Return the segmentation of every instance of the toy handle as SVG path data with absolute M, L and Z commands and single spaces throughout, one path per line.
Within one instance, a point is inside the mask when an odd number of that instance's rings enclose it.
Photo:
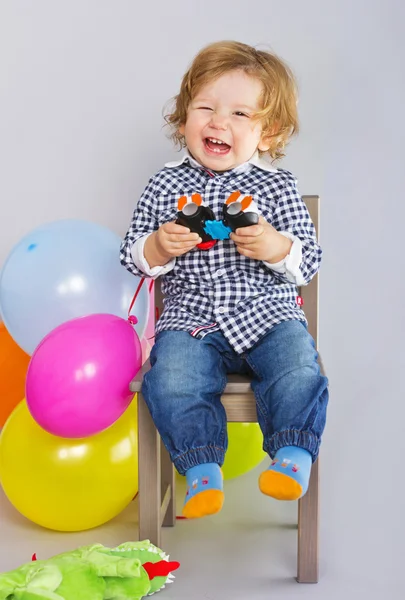
M 244 196 L 239 192 L 234 192 L 227 200 L 223 207 L 223 221 L 233 232 L 239 228 L 246 227 L 257 224 L 259 220 L 259 211 L 257 205 L 253 200 L 252 196 Z
M 206 220 L 215 220 L 215 216 L 212 210 L 208 207 L 202 205 L 198 206 L 195 204 L 191 203 L 185 205 L 182 210 L 178 211 L 177 216 L 176 223 L 189 228 L 193 233 L 197 233 L 201 238 L 202 242 L 196 246 L 200 249 L 208 249 L 215 245 L 216 240 L 213 240 L 211 236 L 205 232 L 204 227 Z

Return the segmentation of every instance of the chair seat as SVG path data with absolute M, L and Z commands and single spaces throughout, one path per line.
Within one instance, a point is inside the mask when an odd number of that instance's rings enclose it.
M 251 390 L 250 384 L 251 378 L 245 375 L 233 374 L 229 374 L 226 386 L 223 392 L 224 395 L 233 394 L 249 394 Z M 150 368 L 150 361 L 147 360 L 130 384 L 130 390 L 133 392 L 137 392 L 141 391 L 143 377 Z
M 228 377 L 226 386 L 222 395 L 247 394 L 251 395 L 252 391 L 250 386 L 251 382 L 251 378 L 247 375 L 229 374 Z M 150 368 L 150 361 L 148 359 L 131 382 L 129 387 L 132 392 L 140 392 L 141 390 L 143 377 Z M 319 354 L 318 359 L 322 374 L 325 375 L 325 373 L 321 357 Z
M 257 413 L 255 399 L 251 387 L 251 379 L 249 376 L 229 373 L 226 386 L 221 397 L 221 401 L 225 409 L 228 422 L 257 422 Z M 140 392 L 144 375 L 150 368 L 150 362 L 148 359 L 130 384 L 130 390 L 133 392 Z M 324 374 L 324 370 L 321 358 L 319 355 L 319 361 L 322 373 Z
M 230 374 L 221 399 L 227 415 L 228 422 L 257 422 L 257 417 L 256 406 L 250 384 L 251 380 L 248 376 L 236 374 Z M 145 363 L 142 368 L 130 383 L 130 390 L 133 392 L 141 392 L 142 380 L 145 374 L 150 368 L 150 363 L 148 359 Z

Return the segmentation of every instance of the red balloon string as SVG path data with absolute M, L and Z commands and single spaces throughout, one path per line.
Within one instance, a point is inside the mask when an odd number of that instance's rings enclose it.
M 135 325 L 138 321 L 137 317 L 133 315 L 130 314 L 133 307 L 140 291 L 144 282 L 146 278 L 142 277 L 138 285 L 128 310 L 128 319 L 132 325 Z M 153 287 L 154 282 L 153 278 L 149 285 L 149 294 L 150 294 Z

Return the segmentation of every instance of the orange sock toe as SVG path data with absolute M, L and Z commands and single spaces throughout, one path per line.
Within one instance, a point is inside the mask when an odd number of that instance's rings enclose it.
M 291 477 L 282 473 L 270 470 L 262 472 L 259 478 L 259 487 L 262 493 L 279 500 L 296 500 L 302 496 L 303 490 L 302 486 L 297 481 Z
M 224 502 L 224 495 L 223 491 L 212 489 L 202 491 L 195 495 L 187 501 L 183 508 L 182 515 L 188 519 L 198 518 L 214 514 L 220 511 Z

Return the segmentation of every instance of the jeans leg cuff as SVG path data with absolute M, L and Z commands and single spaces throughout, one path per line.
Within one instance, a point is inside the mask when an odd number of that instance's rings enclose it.
M 225 458 L 225 449 L 215 446 L 206 446 L 192 449 L 180 455 L 173 460 L 175 468 L 183 476 L 187 470 L 195 466 L 206 463 L 216 463 L 220 466 L 222 466 Z
M 307 431 L 293 430 L 285 430 L 275 434 L 267 440 L 265 440 L 264 447 L 265 451 L 273 458 L 279 449 L 288 446 L 298 446 L 308 451 L 312 456 L 312 462 L 315 462 L 319 454 L 320 440 L 312 433 Z

